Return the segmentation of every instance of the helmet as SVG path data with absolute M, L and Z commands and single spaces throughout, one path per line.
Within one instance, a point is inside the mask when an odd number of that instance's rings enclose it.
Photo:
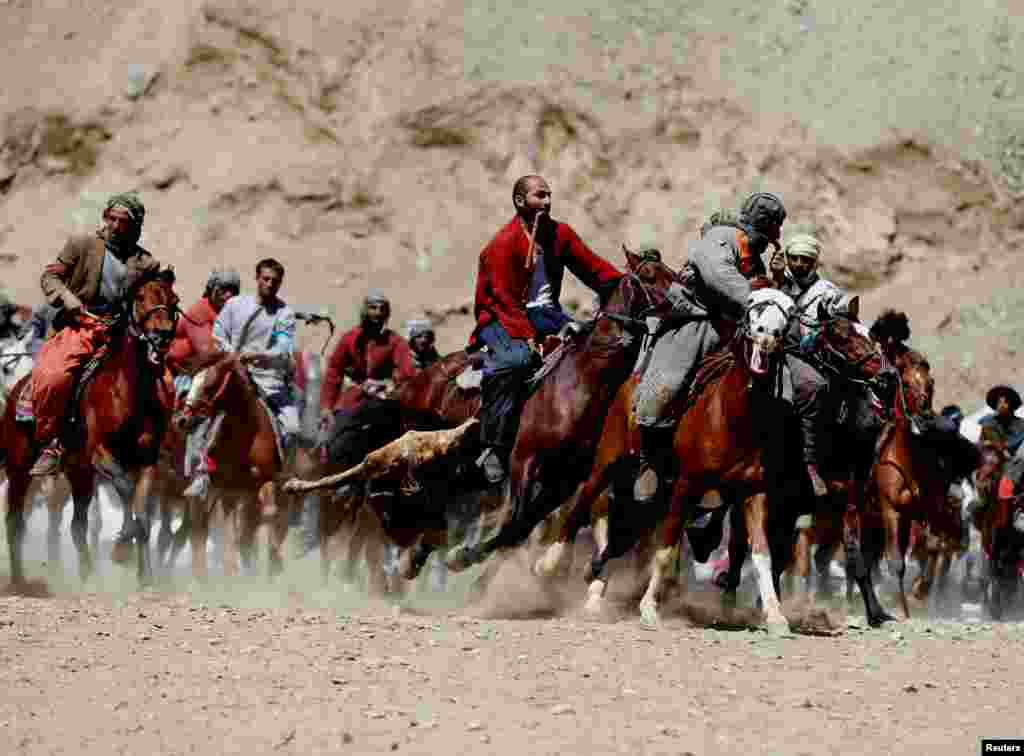
M 745 200 L 740 209 L 738 221 L 739 225 L 765 237 L 770 241 L 778 241 L 781 234 L 781 228 L 787 214 L 781 198 L 774 194 L 763 192 L 758 192 L 751 195 Z

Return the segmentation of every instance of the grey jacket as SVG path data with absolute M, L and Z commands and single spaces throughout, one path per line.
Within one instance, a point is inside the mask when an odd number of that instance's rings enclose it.
M 750 281 L 740 271 L 741 255 L 737 228 L 729 226 L 715 226 L 708 230 L 703 237 L 690 244 L 688 262 L 679 276 L 679 282 L 672 285 L 667 294 L 673 305 L 673 317 L 687 319 L 713 319 L 722 318 L 736 323 L 742 318 L 751 289 Z

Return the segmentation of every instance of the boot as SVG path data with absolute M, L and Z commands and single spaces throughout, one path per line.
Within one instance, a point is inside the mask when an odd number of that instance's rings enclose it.
M 638 502 L 649 502 L 657 495 L 660 482 L 664 477 L 668 467 L 667 462 L 673 451 L 674 428 L 648 427 L 640 426 L 640 466 L 634 486 L 634 499 Z
M 59 440 L 54 439 L 47 447 L 43 449 L 29 473 L 32 477 L 39 477 L 50 476 L 58 474 L 60 470 L 64 452 L 63 446 Z

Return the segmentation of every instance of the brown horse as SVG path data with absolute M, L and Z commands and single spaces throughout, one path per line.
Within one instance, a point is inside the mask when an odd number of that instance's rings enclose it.
M 511 550 L 526 541 L 532 530 L 573 493 L 591 469 L 600 433 L 614 394 L 631 373 L 640 351 L 642 339 L 647 334 L 646 317 L 658 314 L 665 305 L 664 292 L 675 279 L 675 273 L 661 262 L 646 261 L 625 250 L 629 269 L 587 330 L 581 344 L 568 343 L 557 362 L 525 403 L 511 457 L 507 503 L 496 533 L 478 545 L 464 545 L 448 556 L 449 569 L 458 572 L 499 552 L 499 558 L 491 562 L 481 576 L 485 583 L 494 575 Z
M 765 500 L 770 474 L 765 459 L 766 433 L 778 432 L 778 405 L 773 390 L 778 382 L 778 358 L 781 354 L 782 339 L 792 313 L 793 301 L 778 291 L 763 290 L 753 294 L 741 335 L 729 341 L 730 347 L 705 361 L 695 381 L 698 388 L 677 426 L 673 442 L 680 469 L 674 484 L 661 538 L 653 560 L 651 578 L 641 604 L 643 620 L 651 625 L 657 622 L 657 606 L 663 592 L 666 575 L 675 564 L 685 518 L 691 517 L 704 495 L 715 489 L 727 500 L 735 497 L 745 501 L 759 572 L 768 547 L 764 532 Z M 616 423 L 602 439 L 598 462 L 577 498 L 577 506 L 585 513 L 610 481 L 610 473 L 622 457 L 630 435 L 630 390 L 621 389 L 616 401 Z M 616 538 L 614 522 L 606 530 L 599 522 L 594 531 L 599 550 L 592 568 L 591 598 L 598 601 L 606 586 L 605 566 L 609 560 L 626 552 L 633 544 L 633 538 Z M 773 590 L 765 605 L 782 619 Z M 658 518 L 654 511 L 651 523 Z
M 281 548 L 288 530 L 288 507 L 277 505 L 276 479 L 283 470 L 283 461 L 279 453 L 273 422 L 237 353 L 217 352 L 196 363 L 198 369 L 191 391 L 176 413 L 174 423 L 180 431 L 188 431 L 203 418 L 212 418 L 222 413 L 223 421 L 207 452 L 213 463 L 211 471 L 211 491 L 217 492 L 223 506 L 229 537 L 226 553 L 225 571 L 232 575 L 238 570 L 233 560 L 236 544 L 244 567 L 251 568 L 257 529 L 265 519 L 270 525 L 270 570 L 272 577 L 282 570 Z M 218 496 L 195 498 L 190 505 L 190 541 L 194 576 L 203 580 L 208 570 L 206 549 L 212 505 Z
M 556 541 L 536 566 L 536 572 L 549 575 L 564 569 L 562 562 L 567 547 L 589 516 L 598 544 L 598 555 L 609 546 L 609 504 L 620 499 L 631 501 L 631 478 L 616 472 L 630 467 L 631 453 L 639 446 L 639 433 L 632 416 L 631 383 L 627 383 L 620 391 L 607 421 L 592 476 L 581 492 L 573 507 L 564 513 Z M 831 317 L 819 312 L 820 328 L 817 351 L 821 353 L 820 369 L 836 378 L 873 386 L 884 376 L 880 351 L 863 328 L 853 319 L 844 315 Z M 607 559 L 619 555 L 633 542 L 633 535 L 624 535 L 623 517 L 616 517 L 619 521 L 615 528 L 617 544 L 591 567 L 591 573 L 598 575 L 591 584 L 587 607 L 589 611 L 600 612 L 608 578 Z M 723 511 L 704 514 L 712 521 L 708 527 L 688 529 L 695 557 L 702 562 L 719 543 Z M 779 543 L 772 552 L 785 555 L 772 558 L 777 572 L 789 560 L 788 545 L 792 539 L 782 522 L 792 515 L 792 506 L 774 507 L 770 508 L 779 521 Z M 726 585 L 736 586 L 746 546 L 744 523 L 732 530 L 733 537 L 743 539 L 733 547 L 741 556 L 730 566 L 732 579 L 726 580 Z M 653 526 L 654 512 L 638 513 L 634 511 L 628 516 L 634 533 Z M 599 498 L 594 497 L 610 483 L 615 482 L 614 490 Z M 839 532 L 843 529 L 840 515 Z M 726 600 L 732 599 L 727 590 Z
M 80 425 L 63 461 L 63 472 L 70 483 L 74 504 L 71 532 L 79 557 L 81 578 L 86 580 L 93 571 L 93 559 L 87 540 L 88 509 L 95 490 L 94 457 L 99 449 L 108 450 L 125 469 L 138 475 L 131 504 L 131 534 L 138 549 L 138 573 L 140 581 L 146 582 L 152 577 L 148 546 L 151 514 L 150 495 L 156 472 L 156 461 L 169 413 L 170 397 L 163 394 L 167 390 L 163 360 L 174 334 L 179 301 L 173 290 L 173 271 L 146 272 L 130 285 L 125 295 L 123 313 L 114 320 L 110 351 L 81 393 Z M 7 533 L 13 584 L 23 583 L 22 544 L 25 529 L 24 504 L 30 481 L 29 471 L 39 449 L 33 437 L 33 424 L 17 422 L 14 408 L 27 385 L 27 377 L 17 384 L 3 416 L 2 431 L 8 454 L 6 464 L 9 483 L 8 494 Z
M 867 491 L 868 506 L 876 506 L 881 515 L 885 539 L 884 553 L 891 571 L 898 579 L 901 606 L 906 617 L 911 617 L 904 588 L 905 556 L 909 546 L 911 525 L 916 520 L 930 524 L 937 534 L 959 539 L 962 533 L 959 518 L 949 517 L 946 505 L 947 492 L 953 480 L 970 476 L 981 462 L 980 454 L 973 444 L 959 436 L 952 441 L 920 427 L 920 417 L 930 418 L 934 385 L 928 361 L 918 352 L 909 349 L 902 357 L 900 368 L 901 387 L 897 393 L 893 416 L 882 429 Z

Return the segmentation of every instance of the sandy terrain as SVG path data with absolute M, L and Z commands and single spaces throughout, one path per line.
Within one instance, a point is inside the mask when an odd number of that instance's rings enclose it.
M 411 596 L 402 609 L 366 600 L 355 589 L 303 590 L 294 565 L 279 589 L 268 590 L 260 580 L 185 592 L 59 592 L 52 598 L 0 597 L 4 693 L 0 700 L 0 740 L 6 753 L 261 753 L 686 754 L 802 754 L 893 753 L 909 749 L 939 754 L 976 753 L 981 737 L 1019 735 L 1021 625 L 916 620 L 879 630 L 862 630 L 857 620 L 836 622 L 838 635 L 772 639 L 758 630 L 716 630 L 673 615 L 658 632 L 646 631 L 632 615 L 613 624 L 590 622 L 571 612 L 556 618 L 522 617 L 542 608 L 519 575 L 499 588 L 503 600 L 475 613 L 451 609 L 452 597 Z

